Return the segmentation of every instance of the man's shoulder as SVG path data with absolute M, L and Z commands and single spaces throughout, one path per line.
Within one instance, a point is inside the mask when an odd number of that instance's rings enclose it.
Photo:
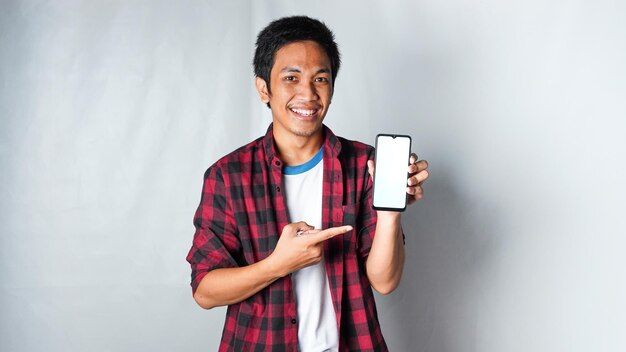
M 337 137 L 341 144 L 341 154 L 345 156 L 354 157 L 368 157 L 372 155 L 374 151 L 374 147 L 368 144 L 358 141 L 348 139 L 344 137 L 338 136 Z
M 264 156 L 263 137 L 260 137 L 256 139 L 242 146 L 241 146 L 221 157 L 217 161 L 211 165 L 207 171 L 208 172 L 212 170 L 219 170 L 224 172 L 232 171 L 233 166 L 249 163 L 253 160 Z

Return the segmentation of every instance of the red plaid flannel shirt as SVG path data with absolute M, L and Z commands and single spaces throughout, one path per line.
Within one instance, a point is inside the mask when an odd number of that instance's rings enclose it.
M 201 201 L 194 218 L 195 233 L 192 247 L 187 258 L 192 270 L 191 285 L 194 293 L 206 272 L 219 268 L 246 266 L 264 259 L 273 251 L 284 226 L 288 225 L 288 215 L 283 190 L 282 161 L 276 156 L 271 125 L 266 135 L 238 149 L 219 160 L 206 171 Z M 372 244 L 376 222 L 376 213 L 372 208 L 372 183 L 367 170 L 367 160 L 373 159 L 374 150 L 371 146 L 337 137 L 324 125 L 325 136 L 323 151 L 323 194 L 322 227 L 326 228 L 350 224 L 355 228 L 352 232 L 327 240 L 324 245 L 324 256 L 340 337 L 339 351 L 387 351 L 380 327 L 371 287 L 365 272 L 365 262 Z M 289 275 L 278 280 L 244 301 L 228 307 L 219 351 L 297 351 L 297 317 L 292 280 Z

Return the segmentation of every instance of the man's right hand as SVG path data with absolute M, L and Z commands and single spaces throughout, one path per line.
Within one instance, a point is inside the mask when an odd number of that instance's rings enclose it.
M 323 242 L 335 236 L 347 233 L 353 229 L 350 225 L 330 228 L 323 230 L 313 230 L 315 228 L 303 222 L 296 222 L 285 226 L 274 251 L 267 259 L 272 265 L 277 274 L 282 277 L 287 275 L 302 268 L 319 263 L 323 256 Z M 303 234 L 298 235 L 299 231 Z
M 321 230 L 313 230 L 313 227 L 303 222 L 286 225 L 273 252 L 264 260 L 242 267 L 220 268 L 209 271 L 201 281 L 193 297 L 199 305 L 206 309 L 240 302 L 248 298 L 269 285 L 276 280 L 302 268 L 319 262 L 323 255 L 323 242 L 337 235 L 343 234 L 352 230 L 352 226 L 343 226 Z M 305 232 L 298 236 L 299 231 Z

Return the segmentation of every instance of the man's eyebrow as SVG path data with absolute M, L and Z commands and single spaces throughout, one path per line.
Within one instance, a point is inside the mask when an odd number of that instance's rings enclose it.
M 288 72 L 292 72 L 301 73 L 301 71 L 299 68 L 293 67 L 285 67 L 279 72 L 283 73 Z M 325 73 L 329 73 L 332 71 L 328 68 L 321 68 L 314 73 L 316 74 Z
M 293 67 L 287 67 L 283 68 L 280 72 L 294 72 L 301 73 L 301 70 L 297 68 Z

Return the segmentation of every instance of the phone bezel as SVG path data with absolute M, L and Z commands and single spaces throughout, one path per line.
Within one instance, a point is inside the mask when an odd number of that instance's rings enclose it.
M 407 169 L 409 164 L 409 160 L 412 146 L 412 139 L 410 135 L 397 134 L 381 133 L 377 134 L 375 142 L 375 163 L 378 158 L 378 148 L 379 138 L 381 137 L 404 138 L 409 138 L 409 146 L 406 157 L 407 163 Z M 376 167 L 374 173 L 374 178 L 372 192 L 372 206 L 374 210 L 388 211 L 405 212 L 407 205 L 407 201 L 408 193 L 404 201 L 404 207 L 400 208 L 381 207 L 375 206 L 375 197 L 374 199 L 376 184 Z M 408 169 L 407 171 L 407 181 L 409 176 Z

